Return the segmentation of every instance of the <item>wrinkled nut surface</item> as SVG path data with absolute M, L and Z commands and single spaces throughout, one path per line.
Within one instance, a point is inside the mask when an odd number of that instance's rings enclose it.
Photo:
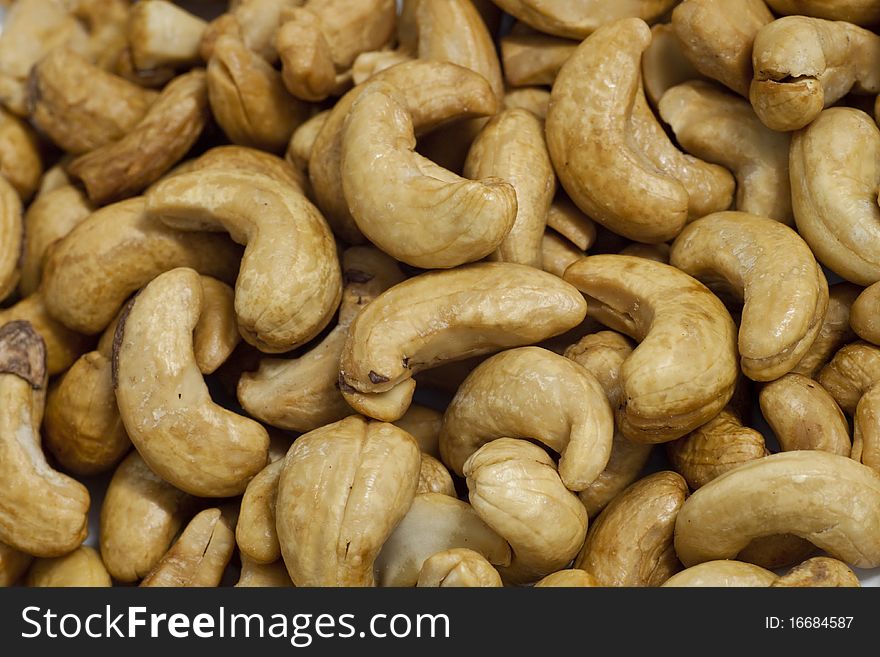
M 535 587 L 571 588 L 590 587 L 595 587 L 599 585 L 594 577 L 586 571 L 579 569 L 568 569 L 559 571 L 546 576 L 534 584 Z
M 474 370 L 461 386 L 445 412 L 440 438 L 440 451 L 443 459 L 457 474 L 462 474 L 465 462 L 483 445 L 499 438 L 520 438 L 537 440 L 560 454 L 559 475 L 569 490 L 580 491 L 590 485 L 606 467 L 610 454 L 614 424 L 611 409 L 603 389 L 589 372 L 574 361 L 537 347 L 525 347 L 506 351 L 491 357 Z
M 842 282 L 829 286 L 829 302 L 823 322 L 815 340 L 798 365 L 791 371 L 812 378 L 816 377 L 821 369 L 833 356 L 836 351 L 845 344 L 852 341 L 857 337 L 850 327 L 850 319 L 851 306 L 863 289 L 851 283 Z
M 268 465 L 249 482 L 242 498 L 239 518 L 236 527 L 236 542 L 243 556 L 258 564 L 268 564 L 278 561 L 282 556 L 276 528 L 276 515 L 275 511 L 279 479 L 284 463 L 282 458 Z
M 151 189 L 146 197 L 146 216 L 179 230 L 190 231 L 212 230 L 228 231 L 234 241 L 246 245 L 235 287 L 235 309 L 240 331 L 245 340 L 268 353 L 287 351 L 303 344 L 319 333 L 330 320 L 340 301 L 342 285 L 341 273 L 331 232 L 319 211 L 296 189 L 280 185 L 268 177 L 250 173 L 209 169 L 173 176 Z
M 646 443 L 666 442 L 685 435 L 717 414 L 732 396 L 739 369 L 736 361 L 735 326 L 723 304 L 703 285 L 674 267 L 632 256 L 598 255 L 581 259 L 566 270 L 565 277 L 587 296 L 590 316 L 613 329 L 629 335 L 640 343 L 622 366 L 620 374 L 624 395 L 616 410 L 619 430 L 629 439 Z
M 543 340 L 577 326 L 586 315 L 586 303 L 576 289 L 553 275 L 527 266 L 510 263 L 481 263 L 448 271 L 432 272 L 408 279 L 380 295 L 357 316 L 351 326 L 340 361 L 340 384 L 363 393 L 384 393 L 394 389 L 412 392 L 414 385 L 411 377 L 420 371 L 451 361 Z M 393 419 L 399 418 L 410 404 L 407 398 Z M 447 318 L 438 323 L 436 317 Z
M 421 568 L 426 559 L 437 553 L 458 548 L 465 548 L 477 552 L 495 566 L 505 566 L 510 564 L 511 552 L 509 544 L 486 524 L 469 504 L 453 497 L 436 493 L 422 493 L 416 495 L 409 510 L 394 531 L 390 534 L 376 559 L 374 567 L 376 584 L 385 587 L 416 586 Z
M 509 584 L 534 581 L 567 565 L 583 544 L 588 522 L 586 511 L 576 496 L 565 487 L 557 472 L 556 465 L 546 452 L 534 444 L 521 440 L 502 438 L 486 444 L 468 458 L 463 467 L 472 507 L 484 521 L 510 544 L 513 554 L 510 566 L 502 569 L 502 576 Z
M 88 532 L 89 493 L 81 483 L 51 468 L 40 447 L 39 427 L 42 416 L 47 378 L 45 344 L 28 322 L 14 321 L 0 327 L 0 470 L 0 543 L 38 557 L 54 557 L 68 553 L 80 545 Z
M 22 204 L 18 194 L 12 186 L 4 177 L 0 176 L 0 302 L 9 296 L 17 286 L 20 276 L 20 271 L 19 267 L 24 247 L 24 226 L 22 216 Z
M 775 573 L 750 563 L 732 560 L 715 560 L 695 565 L 676 574 L 669 578 L 662 586 L 667 587 L 769 587 L 778 579 Z
M 771 129 L 783 131 L 798 130 L 812 122 L 823 110 L 850 92 L 876 94 L 880 89 L 880 36 L 850 23 L 799 16 L 786 16 L 761 28 L 755 37 L 752 55 L 754 76 L 748 95 L 759 118 Z
M 688 494 L 687 484 L 681 476 L 673 472 L 663 471 L 648 476 L 628 487 L 607 506 L 593 523 L 582 548 L 575 562 L 575 566 L 593 575 L 600 586 L 659 586 L 681 568 L 673 546 L 673 535 L 676 519 Z
M 848 458 L 820 451 L 797 451 L 777 454 L 747 463 L 717 478 L 694 493 L 683 506 L 676 521 L 675 548 L 680 560 L 687 566 L 716 559 L 732 558 L 754 538 L 776 534 L 791 533 L 806 539 L 829 554 L 857 567 L 873 568 L 880 564 L 880 476 L 875 471 Z
M 805 561 L 771 583 L 770 587 L 860 587 L 859 579 L 847 565 L 839 560 L 827 557 L 816 557 Z
M 849 436 L 849 429 L 845 416 L 832 397 L 819 383 L 798 374 L 789 374 L 764 386 L 759 395 L 760 410 L 776 436 L 783 451 L 806 450 L 820 450 L 848 457 L 852 449 Z
M 415 152 L 416 141 L 412 120 L 394 88 L 386 83 L 370 83 L 353 104 L 343 131 L 341 172 L 343 189 L 353 218 L 363 234 L 386 253 L 413 266 L 425 268 L 447 268 L 481 259 L 499 247 L 517 218 L 517 193 L 510 183 L 494 177 L 474 181 L 463 179 Z
M 114 384 L 119 412 L 129 436 L 151 469 L 178 488 L 202 497 L 226 497 L 243 493 L 250 479 L 266 466 L 269 438 L 264 428 L 254 421 L 225 409 L 213 402 L 194 357 L 192 332 L 202 312 L 204 295 L 199 275 L 191 269 L 179 268 L 161 275 L 144 288 L 118 326 L 113 351 Z
M 42 157 L 37 137 L 28 125 L 0 107 L 0 173 L 15 189 L 23 201 L 29 201 L 38 187 L 43 171 Z
M 81 546 L 69 554 L 58 557 L 37 559 L 31 566 L 24 583 L 27 587 L 110 587 L 112 583 L 111 578 L 102 561 L 100 555 L 93 547 Z
M 456 496 L 455 485 L 449 472 L 443 464 L 439 460 L 428 454 L 422 453 L 419 480 L 417 490 L 417 494 L 426 493 L 438 493 L 454 497 Z
M 234 522 L 218 508 L 210 508 L 201 512 L 192 519 L 168 551 L 140 583 L 141 587 L 217 587 L 235 548 Z
M 862 396 L 880 380 L 880 348 L 863 342 L 857 342 L 845 346 L 838 351 L 828 364 L 824 366 L 817 377 L 818 381 L 831 395 L 844 412 L 853 415 Z
M 137 582 L 152 570 L 167 551 L 185 520 L 186 515 L 193 503 L 193 498 L 165 481 L 152 472 L 137 451 L 133 450 L 117 468 L 108 486 L 101 509 L 99 534 L 101 555 L 108 572 L 117 580 L 124 582 Z
M 718 294 L 728 293 L 743 304 L 738 340 L 741 366 L 745 375 L 754 380 L 765 381 L 777 379 L 795 367 L 811 345 L 821 327 L 828 301 L 828 287 L 826 279 L 808 246 L 793 230 L 770 219 L 738 212 L 725 212 L 707 216 L 689 225 L 675 240 L 670 255 L 670 264 L 704 282 Z M 780 284 L 787 290 L 783 300 L 779 298 Z M 779 258 L 780 253 L 787 254 L 784 260 Z
M 351 417 L 308 433 L 296 440 L 285 458 L 278 489 L 276 505 L 276 525 L 283 557 L 292 581 L 298 586 L 372 586 L 374 582 L 373 564 L 383 545 L 412 505 L 418 481 L 420 456 L 416 443 L 406 432 L 392 425 L 367 420 L 359 416 Z
M 503 586 L 500 574 L 485 558 L 477 552 L 466 548 L 456 548 L 436 553 L 424 561 L 420 571 L 417 586 L 422 587 L 499 587 Z

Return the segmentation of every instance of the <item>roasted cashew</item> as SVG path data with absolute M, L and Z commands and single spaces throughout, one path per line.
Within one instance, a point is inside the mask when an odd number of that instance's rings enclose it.
M 89 493 L 81 483 L 51 468 L 40 447 L 39 426 L 42 418 L 47 378 L 45 345 L 40 337 L 27 322 L 13 321 L 0 327 L 0 462 L 3 472 L 0 482 L 0 543 L 35 556 L 52 557 L 66 554 L 80 545 L 88 532 Z
M 854 425 L 851 458 L 880 472 L 880 430 L 878 430 L 878 418 L 880 418 L 880 386 L 873 385 L 861 396 L 854 414 Z
M 352 82 L 356 86 L 365 82 L 381 71 L 401 63 L 410 61 L 414 58 L 408 53 L 401 50 L 381 50 L 361 53 L 355 60 L 351 69 Z
M 825 277 L 808 246 L 795 231 L 773 220 L 739 212 L 726 212 L 707 216 L 688 226 L 674 242 L 670 256 L 670 264 L 704 282 L 717 293 L 728 293 L 743 304 L 738 343 L 742 371 L 752 380 L 771 381 L 792 370 L 800 361 L 815 339 L 821 327 L 828 303 L 828 286 Z M 777 298 L 780 284 L 792 293 L 782 301 Z M 779 259 L 780 253 L 786 253 L 786 259 Z
M 673 267 L 633 256 L 599 255 L 581 259 L 566 270 L 565 277 L 587 296 L 591 316 L 612 328 L 629 335 L 641 343 L 622 365 L 621 375 L 624 397 L 617 409 L 618 428 L 626 438 L 639 442 L 666 442 L 682 436 L 714 417 L 732 397 L 737 375 L 735 325 L 721 302 L 699 282 Z
M 330 115 L 331 110 L 325 110 L 316 114 L 302 123 L 293 132 L 285 154 L 285 159 L 299 171 L 307 172 L 313 148 L 319 134 Z
M 880 91 L 880 36 L 850 23 L 798 16 L 789 16 L 778 19 L 761 28 L 755 37 L 752 55 L 754 74 L 749 96 L 756 113 L 764 124 L 775 130 L 785 131 L 798 130 L 810 124 L 823 110 L 849 93 L 876 94 Z
M 822 325 L 816 338 L 810 348 L 792 372 L 814 378 L 839 348 L 855 339 L 855 334 L 851 329 L 849 320 L 851 307 L 862 288 L 850 283 L 843 282 L 830 286 L 828 307 Z
M 775 573 L 750 563 L 731 560 L 716 560 L 702 563 L 683 570 L 669 578 L 662 586 L 669 587 L 769 587 L 778 579 Z
M 303 344 L 319 333 L 330 320 L 340 301 L 342 280 L 334 242 L 328 226 L 316 208 L 298 190 L 280 185 L 266 176 L 237 171 L 205 170 L 173 176 L 149 190 L 146 197 L 146 216 L 185 231 L 214 230 L 228 231 L 235 241 L 246 245 L 236 283 L 235 308 L 240 330 L 245 340 L 269 353 L 287 351 Z M 289 272 L 298 272 L 295 278 Z
M 508 90 L 505 94 L 502 104 L 503 109 L 526 109 L 542 120 L 546 119 L 550 97 L 550 92 L 544 88 L 538 87 L 526 87 L 522 88 Z
M 860 587 L 859 579 L 847 565 L 839 560 L 827 557 L 815 557 L 800 564 L 785 575 L 778 578 L 769 585 L 772 587 Z
M 820 451 L 797 451 L 777 454 L 747 463 L 717 478 L 694 493 L 683 506 L 676 521 L 675 548 L 680 560 L 687 566 L 715 559 L 732 558 L 754 538 L 776 534 L 791 533 L 806 539 L 830 555 L 856 566 L 871 568 L 880 564 L 880 474 L 848 458 Z
M 503 585 L 500 575 L 496 569 L 479 553 L 467 548 L 456 548 L 439 552 L 426 559 L 420 571 L 417 586 L 422 587 L 499 587 Z
M 171 2 L 163 0 L 142 0 L 132 6 L 128 22 L 127 34 L 134 66 L 140 70 L 146 70 L 169 66 L 173 67 L 195 65 L 200 61 L 199 47 L 207 26 L 205 21 Z
M 187 173 L 208 169 L 232 171 L 262 175 L 271 178 L 280 185 L 293 187 L 305 193 L 308 183 L 302 172 L 280 157 L 257 149 L 234 145 L 226 145 L 212 148 L 194 160 L 188 160 L 168 174 Z M 153 186 L 161 184 L 161 180 Z
M 440 436 L 440 450 L 443 461 L 461 476 L 467 459 L 485 444 L 500 438 L 536 439 L 559 454 L 559 475 L 569 490 L 580 491 L 589 486 L 606 467 L 610 455 L 614 425 L 612 412 L 602 387 L 586 369 L 571 360 L 537 347 L 523 347 L 502 352 L 490 358 L 477 367 L 461 386 L 446 411 Z
M 268 62 L 274 64 L 279 57 L 275 45 L 275 36 L 282 23 L 282 16 L 286 9 L 298 7 L 303 4 L 303 0 L 239 0 L 229 6 L 229 13 L 222 14 L 208 25 L 203 35 L 199 50 L 203 61 L 209 61 L 212 55 L 215 42 L 221 35 L 228 34 L 241 38 L 249 49 L 256 52 Z
M 24 122 L 0 107 L 0 174 L 15 188 L 24 203 L 29 201 L 40 183 L 43 167 L 38 139 L 31 128 Z
M 226 497 L 242 493 L 250 479 L 266 466 L 269 438 L 263 426 L 214 404 L 193 355 L 192 332 L 202 312 L 204 295 L 198 274 L 191 269 L 179 268 L 158 276 L 140 292 L 118 326 L 113 351 L 113 380 L 119 412 L 131 440 L 151 469 L 178 488 L 201 497 Z
M 855 342 L 841 348 L 820 372 L 817 378 L 818 382 L 828 391 L 843 411 L 850 415 L 854 415 L 861 397 L 880 380 L 880 347 L 862 342 Z
M 351 417 L 308 433 L 296 440 L 285 458 L 278 489 L 276 505 L 276 525 L 283 557 L 295 586 L 372 586 L 374 582 L 374 563 L 383 545 L 412 505 L 418 480 L 420 458 L 417 444 L 406 432 L 389 424 L 369 421 L 359 416 Z
M 408 433 L 416 440 L 422 453 L 439 458 L 439 437 L 442 425 L 443 413 L 427 407 L 416 404 L 412 404 L 403 416 L 393 423 Z
M 0 174 L 0 301 L 4 301 L 15 289 L 20 279 L 20 264 L 24 248 L 25 239 L 22 215 L 22 204 L 16 189 Z
M 103 563 L 99 554 L 93 547 L 82 546 L 68 554 L 58 557 L 37 559 L 31 566 L 24 583 L 27 587 L 108 587 L 112 585 L 111 578 Z
M 404 281 L 379 296 L 356 317 L 350 328 L 340 362 L 340 385 L 351 401 L 351 390 L 364 394 L 358 409 L 368 414 L 376 411 L 370 398 L 392 395 L 394 403 L 385 416 L 392 421 L 400 417 L 408 406 L 415 386 L 412 376 L 418 372 L 447 362 L 543 340 L 577 326 L 586 314 L 586 303 L 576 289 L 553 275 L 527 266 L 510 263 L 480 263 L 449 271 L 431 272 Z M 449 318 L 440 324 L 436 317 Z

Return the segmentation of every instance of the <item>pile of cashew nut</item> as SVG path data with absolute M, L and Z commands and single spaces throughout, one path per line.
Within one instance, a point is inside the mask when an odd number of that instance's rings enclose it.
M 0 45 L 0 585 L 563 587 L 630 586 L 859 586 L 853 569 L 880 569 L 880 128 L 880 3 L 873 0 L 591 0 L 232 0 L 208 18 L 165 0 L 10 0 Z

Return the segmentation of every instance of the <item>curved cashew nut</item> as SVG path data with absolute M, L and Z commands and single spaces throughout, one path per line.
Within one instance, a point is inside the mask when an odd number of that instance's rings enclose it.
M 242 493 L 250 479 L 266 465 L 269 439 L 262 425 L 222 408 L 213 402 L 195 360 L 193 351 L 192 332 L 202 312 L 204 295 L 199 277 L 193 270 L 180 268 L 160 275 L 142 290 L 117 328 L 113 352 L 114 385 L 119 412 L 131 440 L 151 469 L 178 488 L 202 497 L 226 497 Z
M 498 438 L 524 438 L 537 440 L 560 454 L 559 475 L 569 490 L 580 491 L 590 485 L 606 467 L 610 454 L 614 426 L 612 413 L 604 391 L 595 378 L 584 368 L 573 361 L 538 347 L 525 347 L 506 351 L 491 357 L 474 370 L 461 386 L 446 411 L 440 436 L 440 451 L 444 462 L 460 475 L 468 458 L 482 446 Z
M 600 586 L 659 586 L 680 568 L 673 546 L 673 535 L 676 519 L 688 494 L 687 484 L 681 476 L 668 470 L 648 476 L 633 484 L 616 497 L 599 515 L 592 525 L 575 563 L 575 567 L 585 570 L 594 576 Z
M 87 535 L 90 497 L 86 488 L 75 480 L 53 469 L 46 460 L 40 446 L 39 427 L 42 417 L 47 378 L 45 345 L 40 337 L 27 322 L 15 321 L 0 327 L 0 461 L 3 471 L 0 480 L 0 543 L 35 556 L 50 557 L 66 554 L 80 545 Z
M 783 576 L 776 579 L 770 586 L 775 587 L 860 587 L 859 579 L 847 565 L 839 560 L 827 557 L 815 557 L 800 564 Z
M 267 176 L 283 186 L 289 186 L 305 193 L 308 184 L 303 173 L 278 156 L 257 149 L 234 145 L 226 145 L 212 148 L 196 159 L 188 161 L 169 173 L 169 177 L 178 173 L 187 173 L 209 169 L 244 172 Z
M 586 511 L 576 496 L 565 487 L 557 472 L 554 462 L 542 448 L 523 440 L 503 438 L 486 444 L 468 458 L 463 467 L 472 506 L 479 516 L 510 544 L 513 554 L 511 565 L 501 570 L 503 578 L 511 584 L 534 581 L 567 565 L 583 544 L 588 522 Z
M 771 381 L 792 370 L 810 347 L 821 327 L 828 303 L 828 284 L 808 245 L 793 230 L 770 219 L 738 212 L 725 212 L 707 216 L 688 226 L 673 243 L 669 263 L 703 282 L 718 293 L 728 292 L 744 302 L 738 340 L 742 371 L 752 380 Z M 782 303 L 778 297 L 781 285 L 791 292 Z M 786 259 L 779 259 L 780 253 L 786 253 Z
M 353 416 L 306 434 L 296 440 L 285 458 L 276 500 L 276 525 L 283 557 L 292 581 L 297 586 L 372 586 L 374 582 L 374 562 L 383 545 L 412 505 L 418 480 L 420 457 L 416 442 L 402 430 L 389 424 L 369 421 L 359 416 Z
M 163 480 L 150 470 L 138 452 L 134 449 L 118 466 L 107 488 L 100 514 L 100 550 L 106 568 L 115 579 L 124 582 L 135 582 L 149 573 L 166 552 L 183 524 L 185 516 L 195 501 L 192 497 Z
M 416 586 L 424 563 L 433 555 L 448 550 L 467 547 L 481 555 L 490 563 L 497 566 L 510 565 L 511 553 L 509 544 L 486 524 L 469 504 L 453 497 L 436 493 L 423 493 L 416 495 L 408 512 L 387 539 L 377 557 L 374 565 L 375 577 L 378 586 L 389 587 Z
M 675 548 L 679 558 L 687 566 L 715 559 L 732 558 L 754 538 L 775 534 L 790 533 L 806 539 L 832 556 L 859 567 L 877 567 L 880 562 L 880 474 L 848 458 L 820 451 L 798 451 L 777 454 L 745 464 L 717 478 L 694 493 L 683 506 L 676 521 Z
M 728 560 L 717 560 L 701 563 L 686 569 L 674 575 L 660 586 L 667 587 L 769 587 L 777 580 L 776 574 L 758 566 L 740 561 Z
M 625 19 L 599 29 L 582 43 L 561 69 L 554 84 L 547 117 L 546 132 L 549 151 L 563 187 L 575 203 L 592 218 L 615 232 L 634 240 L 653 243 L 666 241 L 677 235 L 691 214 L 698 216 L 727 208 L 732 200 L 734 180 L 726 170 L 682 154 L 669 140 L 648 106 L 641 87 L 640 60 L 651 39 L 650 29 L 641 19 Z
M 845 21 L 859 25 L 868 26 L 877 24 L 880 20 L 880 7 L 872 0 L 836 0 L 832 2 L 825 0 L 765 0 L 766 4 L 776 13 L 782 15 L 796 14 L 838 21 Z
M 404 99 L 416 133 L 422 134 L 452 119 L 494 114 L 497 109 L 497 99 L 485 78 L 463 67 L 444 62 L 415 60 L 386 69 L 372 78 L 369 83 L 386 82 L 395 87 Z M 309 175 L 316 201 L 336 234 L 350 245 L 365 242 L 352 217 L 344 194 L 340 175 L 342 156 L 343 128 L 352 105 L 368 85 L 361 85 L 348 92 L 334 106 L 314 142 L 309 163 Z
M 880 380 L 880 348 L 863 342 L 858 342 L 844 346 L 838 351 L 827 365 L 820 371 L 817 380 L 831 395 L 843 411 L 851 415 L 855 414 L 860 398 Z
M 581 569 L 568 569 L 559 571 L 546 576 L 533 585 L 537 588 L 545 587 L 564 588 L 598 587 L 598 584 L 596 580 L 592 575 Z
M 789 169 L 790 134 L 772 131 L 760 122 L 749 103 L 731 94 L 722 92 L 707 83 L 693 81 L 668 89 L 659 102 L 659 112 L 664 121 L 670 125 L 679 143 L 689 152 L 706 161 L 723 166 L 733 172 L 737 181 L 735 210 L 774 219 L 793 226 Z
M 32 565 L 24 582 L 27 587 L 108 587 L 112 586 L 111 578 L 103 563 L 99 554 L 93 547 L 81 546 L 69 554 L 59 557 L 38 559 Z
M 282 458 L 264 467 L 248 484 L 241 501 L 240 513 L 235 533 L 237 544 L 242 554 L 257 564 L 268 564 L 278 561 L 281 557 L 281 550 L 276 528 L 276 504 L 278 485 L 284 463 Z
M 464 176 L 473 180 L 497 177 L 509 183 L 515 191 L 516 213 L 512 226 L 490 259 L 507 262 L 514 262 L 542 268 L 541 243 L 556 187 L 556 180 L 545 141 L 543 126 L 539 119 L 526 110 L 504 110 L 494 117 L 481 131 L 472 145 L 464 165 Z
M 415 152 L 416 141 L 411 119 L 390 84 L 376 82 L 371 84 L 354 102 L 345 123 L 343 138 L 341 175 L 344 193 L 352 216 L 363 234 L 388 254 L 413 266 L 425 268 L 448 268 L 481 259 L 494 251 L 510 231 L 517 215 L 517 195 L 509 183 L 497 178 L 474 181 L 463 179 Z
M 479 553 L 467 548 L 456 548 L 436 553 L 425 560 L 419 573 L 417 587 L 503 587 L 502 580 L 497 570 Z
M 29 201 L 40 184 L 43 168 L 39 142 L 33 131 L 27 124 L 0 108 L 0 173 L 15 189 L 23 201 Z
M 641 343 L 626 360 L 620 370 L 624 397 L 617 409 L 618 429 L 629 439 L 640 442 L 666 442 L 682 436 L 714 417 L 731 398 L 739 370 L 736 360 L 736 327 L 720 300 L 699 282 L 674 267 L 632 256 L 598 255 L 584 258 L 568 267 L 564 278 L 587 295 L 591 316 L 613 329 L 623 332 Z
M 229 282 L 234 281 L 239 265 L 241 250 L 223 235 L 195 234 L 176 231 L 146 216 L 144 198 L 138 197 L 102 208 L 80 224 L 52 250 L 45 262 L 41 292 L 49 313 L 64 324 L 84 333 L 92 334 L 102 331 L 116 316 L 128 297 L 160 274 L 176 267 L 191 267 L 202 273 Z
M 173 176 L 152 188 L 146 196 L 146 215 L 180 230 L 227 230 L 235 241 L 246 245 L 236 283 L 235 308 L 240 330 L 244 339 L 266 352 L 284 352 L 303 344 L 319 333 L 330 320 L 340 301 L 342 281 L 332 234 L 318 210 L 299 191 L 281 186 L 266 176 L 231 171 L 205 170 Z
M 862 339 L 875 344 L 880 344 L 880 322 L 878 310 L 880 306 L 880 285 L 875 283 L 864 290 L 852 304 L 850 312 L 850 324 L 854 332 Z
M 131 49 L 131 57 L 136 68 L 142 70 L 156 69 L 166 66 L 182 66 L 199 64 L 200 59 L 199 48 L 207 26 L 207 22 L 171 2 L 163 0 L 144 0 L 133 5 L 130 10 L 127 29 L 128 42 Z
M 586 313 L 586 304 L 575 288 L 553 275 L 527 266 L 510 263 L 480 263 L 449 271 L 431 272 L 404 281 L 382 294 L 365 308 L 352 322 L 340 362 L 340 382 L 343 392 L 351 389 L 363 393 L 399 394 L 403 398 L 390 419 L 398 419 L 408 406 L 415 384 L 411 377 L 418 372 L 446 362 L 540 341 L 564 332 L 580 324 Z M 358 411 L 371 412 L 369 399 L 365 399 Z M 437 317 L 447 318 L 438 323 Z
M 24 247 L 24 227 L 22 219 L 22 204 L 18 194 L 9 182 L 4 177 L 0 176 L 0 301 L 5 300 L 15 289 L 20 279 L 20 268 Z
M 760 28 L 755 38 L 752 54 L 754 73 L 749 96 L 756 113 L 769 128 L 782 131 L 798 130 L 808 125 L 827 107 L 839 100 L 852 90 L 856 93 L 877 94 L 880 87 L 880 36 L 850 23 L 798 16 L 786 16 Z
M 850 313 L 852 305 L 863 288 L 844 282 L 829 286 L 829 301 L 824 320 L 817 336 L 810 348 L 792 372 L 814 378 L 839 348 L 855 339 L 855 335 L 850 326 Z

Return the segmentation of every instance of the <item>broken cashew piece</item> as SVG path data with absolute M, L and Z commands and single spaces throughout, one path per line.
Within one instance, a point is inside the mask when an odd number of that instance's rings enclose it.
M 456 548 L 436 553 L 425 561 L 420 569 L 417 587 L 503 587 L 502 580 L 497 570 L 479 553 L 467 548 Z
M 769 587 L 777 580 L 776 574 L 768 570 L 752 564 L 733 560 L 717 560 L 701 563 L 686 569 L 674 575 L 660 586 L 669 587 Z
M 37 559 L 31 566 L 24 583 L 27 587 L 108 587 L 112 586 L 111 578 L 103 563 L 99 554 L 94 548 L 87 546 L 81 546 L 69 554 L 58 557 Z

